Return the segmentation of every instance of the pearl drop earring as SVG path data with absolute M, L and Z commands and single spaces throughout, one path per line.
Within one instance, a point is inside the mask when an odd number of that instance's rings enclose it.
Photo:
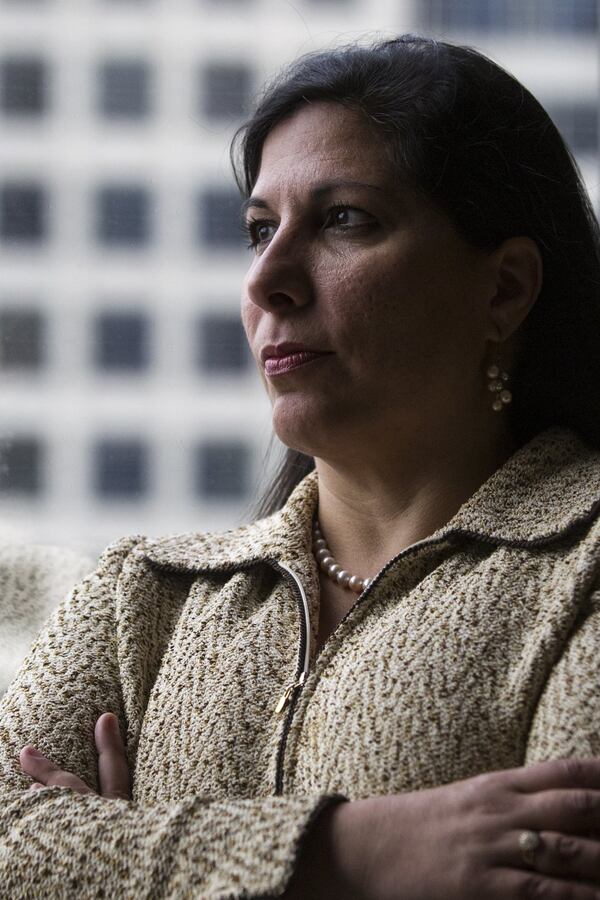
M 487 369 L 486 373 L 489 379 L 488 385 L 488 389 L 497 394 L 492 404 L 492 409 L 497 412 L 502 411 L 512 400 L 512 392 L 506 388 L 506 382 L 508 382 L 510 377 L 508 373 L 502 369 L 498 364 L 492 364 Z

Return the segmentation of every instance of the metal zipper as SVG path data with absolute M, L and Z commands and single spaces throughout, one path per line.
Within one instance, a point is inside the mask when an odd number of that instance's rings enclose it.
M 299 602 L 300 614 L 300 640 L 296 680 L 285 689 L 276 707 L 276 712 L 280 714 L 288 707 L 287 717 L 285 721 L 278 750 L 276 768 L 276 782 L 275 793 L 281 795 L 283 787 L 283 760 L 288 733 L 290 728 L 299 688 L 303 686 L 309 676 L 310 658 L 310 643 L 308 639 L 310 632 L 310 615 L 307 597 L 302 584 L 296 573 L 285 564 L 275 559 L 263 556 L 250 558 L 241 563 L 231 563 L 219 566 L 219 570 L 224 572 L 248 569 L 257 563 L 270 565 L 281 574 L 283 573 L 286 581 L 291 584 L 293 590 Z
M 298 689 L 303 686 L 309 674 L 310 660 L 310 645 L 308 639 L 310 632 L 310 616 L 307 598 L 300 579 L 289 567 L 279 561 L 269 560 L 270 564 L 289 575 L 293 580 L 293 586 L 296 596 L 300 598 L 301 608 L 301 635 L 298 666 L 299 674 L 294 682 L 287 687 L 277 703 L 276 712 L 281 714 L 288 706 L 288 711 L 279 745 L 277 758 L 275 795 L 281 795 L 283 791 L 283 766 L 286 743 L 292 720 L 294 709 L 300 693 Z M 388 561 L 365 590 L 358 596 L 356 601 L 338 624 L 336 631 L 351 614 L 359 603 L 362 603 L 382 577 L 397 561 L 411 555 L 426 546 L 433 546 L 449 542 L 449 534 L 434 538 L 427 538 L 410 546 Z
M 289 701 L 294 690 L 304 684 L 309 673 L 310 663 L 310 644 L 308 638 L 310 631 L 310 615 L 308 601 L 302 584 L 299 578 L 289 567 L 282 563 L 276 563 L 278 568 L 288 573 L 294 581 L 295 588 L 296 586 L 302 602 L 303 616 L 301 630 L 301 640 L 299 664 L 304 664 L 299 677 L 295 682 L 288 686 L 277 704 L 276 712 L 281 713 Z M 302 651 L 304 651 L 303 661 L 302 659 Z
M 342 624 L 352 613 L 359 603 L 363 603 L 365 597 L 371 593 L 374 586 L 380 582 L 382 576 L 398 561 L 410 555 L 411 553 L 421 549 L 425 546 L 432 546 L 449 542 L 449 535 L 444 535 L 437 538 L 426 538 L 421 541 L 411 545 L 387 562 L 384 567 L 380 570 L 367 587 L 358 596 L 356 601 L 339 622 L 335 630 L 337 631 Z
M 276 713 L 281 714 L 288 707 L 287 716 L 285 720 L 277 754 L 275 795 L 281 795 L 283 791 L 283 763 L 287 738 L 291 725 L 294 710 L 299 693 L 298 689 L 302 687 L 308 678 L 310 665 L 310 615 L 308 602 L 304 588 L 296 573 L 285 564 L 273 561 L 272 565 L 281 572 L 291 577 L 293 590 L 299 600 L 301 629 L 298 662 L 298 673 L 294 682 L 287 687 L 279 700 L 275 709 Z

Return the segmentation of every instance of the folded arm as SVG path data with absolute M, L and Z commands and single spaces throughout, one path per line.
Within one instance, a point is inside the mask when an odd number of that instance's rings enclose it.
M 53 786 L 29 791 L 33 779 L 22 771 L 19 756 L 23 746 L 30 744 L 97 792 L 99 788 L 94 726 L 101 713 L 112 712 L 118 717 L 122 735 L 128 734 L 117 643 L 116 586 L 121 568 L 136 539 L 127 539 L 104 553 L 97 571 L 80 583 L 53 613 L 32 646 L 17 675 L 0 702 L 0 897 L 15 900 L 44 895 L 84 898 L 111 896 L 183 897 L 192 894 L 214 899 L 281 895 L 293 871 L 304 834 L 324 806 L 343 799 L 335 795 L 315 794 L 306 796 L 219 800 L 196 795 L 150 805 L 78 792 L 68 787 Z
M 600 757 L 600 588 L 592 591 L 576 622 L 569 640 L 552 670 L 541 695 L 532 720 L 526 754 L 526 764 L 564 757 Z

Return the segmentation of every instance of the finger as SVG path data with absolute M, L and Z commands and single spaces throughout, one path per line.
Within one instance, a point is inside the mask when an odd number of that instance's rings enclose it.
M 512 898 L 544 898 L 544 900 L 598 900 L 598 891 L 596 887 L 582 883 L 560 879 L 530 871 L 498 868 L 489 881 L 489 886 L 495 890 L 490 896 Z
M 44 787 L 46 786 L 42 784 L 37 782 L 35 782 L 26 790 L 30 791 L 39 789 Z
M 555 876 L 573 876 L 586 881 L 600 884 L 600 843 L 594 840 L 553 832 L 540 832 L 542 844 L 535 852 L 535 867 L 536 871 Z
M 523 831 L 509 831 L 503 836 L 499 861 L 503 865 L 509 868 L 518 868 L 557 878 L 576 879 L 596 885 L 600 884 L 600 843 L 586 838 L 552 831 L 539 831 L 540 844 L 532 853 L 532 860 L 526 863 L 519 845 L 519 839 Z
M 600 790 L 600 759 L 596 758 L 587 759 L 581 758 L 562 758 L 564 759 L 551 760 L 529 766 L 506 770 L 506 775 L 510 776 L 511 786 L 516 790 L 528 793 L 559 788 L 587 788 Z
M 121 737 L 118 719 L 113 713 L 105 713 L 100 716 L 96 723 L 95 732 L 95 739 L 98 752 L 98 770 L 100 790 L 101 795 L 108 798 L 131 799 L 129 770 L 125 748 Z
M 69 787 L 80 793 L 94 793 L 81 779 L 71 773 L 61 769 L 51 760 L 37 751 L 31 745 L 27 745 L 20 751 L 20 761 L 22 770 L 33 777 L 44 786 L 48 785 Z
M 27 773 L 43 780 L 42 775 L 48 775 L 57 768 L 53 762 L 34 747 L 30 745 L 26 745 L 20 752 L 19 758 L 22 770 Z
M 542 791 L 532 795 L 521 805 L 518 814 L 519 825 L 523 824 L 524 828 L 540 831 L 547 830 L 589 838 L 600 829 L 600 791 L 585 789 Z

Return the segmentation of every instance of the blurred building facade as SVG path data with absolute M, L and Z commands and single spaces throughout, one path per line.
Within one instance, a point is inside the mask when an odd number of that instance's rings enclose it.
M 576 155 L 595 205 L 598 198 L 598 93 L 597 6 L 593 0 L 161 0 L 0 0 L 0 533 L 35 541 L 66 544 L 91 554 L 123 533 L 157 533 L 230 527 L 243 519 L 264 475 L 264 455 L 270 434 L 268 403 L 246 346 L 239 319 L 240 287 L 249 258 L 237 220 L 239 200 L 229 165 L 228 144 L 262 83 L 289 60 L 318 47 L 410 30 L 476 46 L 519 77 L 548 109 Z

